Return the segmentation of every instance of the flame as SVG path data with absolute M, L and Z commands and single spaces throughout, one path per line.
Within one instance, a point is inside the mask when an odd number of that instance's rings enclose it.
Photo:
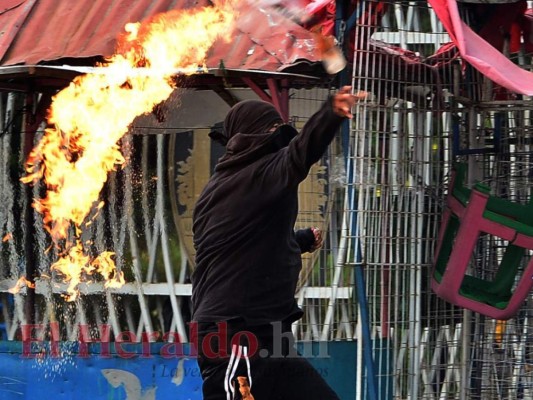
M 109 251 L 92 259 L 84 250 L 80 237 L 83 227 L 90 223 L 90 214 L 97 204 L 100 208 L 99 196 L 109 173 L 126 163 L 118 142 L 126 133 L 135 117 L 152 111 L 154 107 L 169 97 L 175 87 L 173 77 L 178 71 L 188 74 L 204 69 L 206 55 L 213 42 L 219 38 L 229 41 L 237 15 L 231 4 L 224 2 L 216 6 L 174 11 L 158 15 L 143 23 L 126 24 L 125 32 L 118 40 L 117 52 L 93 73 L 76 77 L 71 84 L 53 97 L 48 118 L 49 125 L 40 142 L 31 152 L 26 163 L 26 176 L 21 179 L 25 184 L 44 179 L 47 190 L 45 198 L 34 199 L 33 206 L 43 217 L 44 224 L 58 250 L 59 258 L 52 266 L 52 270 L 58 271 L 69 285 L 66 297 L 70 301 L 76 298 L 77 286 L 86 276 L 97 272 L 105 279 L 107 287 L 121 286 L 124 282 L 123 274 L 117 271 Z
M 3 241 L 4 243 L 13 239 L 13 237 L 12 233 L 7 233 L 7 235 L 6 233 L 2 239 L 2 243 Z
M 8 292 L 14 294 L 18 293 L 23 287 L 35 288 L 35 284 L 28 280 L 24 277 L 20 277 L 17 281 L 14 287 L 8 289 Z

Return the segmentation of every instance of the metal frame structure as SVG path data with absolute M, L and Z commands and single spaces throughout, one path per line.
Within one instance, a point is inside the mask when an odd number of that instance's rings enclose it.
M 370 101 L 360 107 L 358 116 L 352 127 L 353 189 L 357 196 L 354 212 L 357 216 L 357 230 L 351 231 L 355 241 L 360 243 L 361 254 L 353 260 L 361 263 L 365 270 L 375 360 L 381 399 L 502 399 L 531 398 L 528 355 L 530 298 L 516 317 L 506 322 L 493 320 L 468 310 L 448 304 L 437 298 L 430 290 L 434 248 L 445 199 L 452 161 L 463 161 L 469 164 L 468 186 L 480 181 L 490 185 L 493 194 L 522 203 L 529 202 L 530 118 L 531 100 L 525 96 L 503 101 L 495 99 L 495 84 L 457 58 L 443 59 L 438 70 L 430 59 L 449 38 L 429 6 L 424 2 L 384 2 L 367 1 L 359 3 L 355 43 L 353 78 L 354 86 L 371 94 Z M 483 238 L 471 262 L 471 274 L 490 275 L 502 256 L 505 243 Z M 530 55 L 521 53 L 515 61 L 529 70 Z M 358 371 L 364 371 L 364 360 L 358 360 Z M 358 387 L 364 387 L 365 377 L 361 375 Z

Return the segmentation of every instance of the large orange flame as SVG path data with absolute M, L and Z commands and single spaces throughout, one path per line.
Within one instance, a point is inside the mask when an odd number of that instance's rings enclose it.
M 54 96 L 49 112 L 49 126 L 39 144 L 30 153 L 26 166 L 27 175 L 21 179 L 26 183 L 35 182 L 43 178 L 48 189 L 43 199 L 35 199 L 33 205 L 43 216 L 44 223 L 59 251 L 59 260 L 52 265 L 52 270 L 59 271 L 69 286 L 67 300 L 74 300 L 77 296 L 77 286 L 87 275 L 96 272 L 105 277 L 107 286 L 119 286 L 124 283 L 123 272 L 117 272 L 112 257 L 113 253 L 107 252 L 92 259 L 84 250 L 80 235 L 91 211 L 97 204 L 100 193 L 109 173 L 125 162 L 118 143 L 135 117 L 149 112 L 158 104 L 167 99 L 174 89 L 173 77 L 178 70 L 182 73 L 194 73 L 203 68 L 207 52 L 215 40 L 221 37 L 229 41 L 236 16 L 235 10 L 227 2 L 217 6 L 175 11 L 158 15 L 144 23 L 131 23 L 126 26 L 124 35 L 119 40 L 117 51 L 97 72 L 77 77 L 69 86 Z

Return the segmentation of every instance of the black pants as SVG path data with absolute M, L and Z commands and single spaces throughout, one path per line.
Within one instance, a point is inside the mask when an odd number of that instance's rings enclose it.
M 294 340 L 290 331 L 290 325 L 274 326 L 247 327 L 240 323 L 232 323 L 221 328 L 215 324 L 199 324 L 198 361 L 203 380 L 203 400 L 228 400 L 241 399 L 236 380 L 239 376 L 248 378 L 251 384 L 251 392 L 256 400 L 339 400 L 339 398 L 307 360 L 297 354 L 293 346 Z M 226 333 L 216 335 L 217 330 Z

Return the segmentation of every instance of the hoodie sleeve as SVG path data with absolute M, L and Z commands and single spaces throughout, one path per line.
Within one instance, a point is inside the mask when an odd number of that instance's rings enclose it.
M 344 118 L 337 115 L 333 112 L 332 103 L 332 97 L 329 97 L 320 110 L 313 114 L 296 137 L 288 146 L 288 151 L 291 165 L 301 174 L 301 180 L 305 179 L 312 165 L 318 161 L 323 156 L 334 137 Z
M 272 168 L 269 175 L 271 179 L 276 179 L 278 184 L 288 187 L 296 186 L 305 179 L 312 165 L 318 161 L 323 156 L 338 130 L 344 118 L 337 115 L 333 112 L 332 105 L 332 98 L 330 97 L 325 102 L 319 110 L 309 118 L 299 134 L 290 142 L 288 146 L 277 153 L 276 160 L 270 167 Z
M 287 146 L 275 153 L 257 176 L 256 183 L 268 188 L 267 193 L 282 195 L 286 189 L 294 189 L 306 178 L 312 165 L 319 161 L 326 151 L 345 118 L 334 114 L 332 106 L 332 97 L 329 97 L 318 111 L 311 116 L 302 129 Z

